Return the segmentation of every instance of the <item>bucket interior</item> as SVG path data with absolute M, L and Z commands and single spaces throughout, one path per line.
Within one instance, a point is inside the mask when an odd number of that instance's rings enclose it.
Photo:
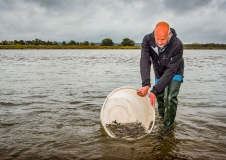
M 155 112 L 154 108 L 150 105 L 148 96 L 143 97 L 137 96 L 137 89 L 133 87 L 122 87 L 115 90 L 108 95 L 102 107 L 101 112 L 101 123 L 105 130 L 108 135 L 113 138 L 134 139 L 139 139 L 150 133 L 153 128 L 155 119 Z

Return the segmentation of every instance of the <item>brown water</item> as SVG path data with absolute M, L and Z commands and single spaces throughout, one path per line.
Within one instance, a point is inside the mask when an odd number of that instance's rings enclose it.
M 106 124 L 106 129 L 111 133 L 112 137 L 114 137 L 129 140 L 135 140 L 144 137 L 146 134 L 147 136 L 147 129 L 142 125 L 143 124 L 139 122 L 125 123 L 117 123 L 114 122 L 110 124 Z
M 179 102 L 175 125 L 170 131 L 166 133 L 162 132 L 162 121 L 157 117 L 153 131 L 150 134 L 139 140 L 131 142 L 125 140 L 113 139 L 109 138 L 102 127 L 100 121 L 100 111 L 106 97 L 110 92 L 119 87 L 126 86 L 130 86 L 140 88 L 141 81 L 139 73 L 139 62 L 140 50 L 0 50 L 0 159 L 93 159 L 214 159 L 225 159 L 226 155 L 226 102 L 225 98 L 226 92 L 226 50 L 184 50 L 185 66 L 185 76 L 179 96 Z

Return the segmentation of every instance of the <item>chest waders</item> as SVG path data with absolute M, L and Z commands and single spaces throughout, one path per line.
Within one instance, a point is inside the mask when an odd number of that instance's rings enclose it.
M 181 84 L 181 82 L 177 81 L 171 81 L 169 85 L 165 88 L 164 92 L 160 94 L 157 96 L 158 108 L 159 115 L 164 119 L 164 127 L 167 129 L 171 127 L 173 125 L 176 115 L 178 101 L 177 96 L 179 93 L 180 88 Z

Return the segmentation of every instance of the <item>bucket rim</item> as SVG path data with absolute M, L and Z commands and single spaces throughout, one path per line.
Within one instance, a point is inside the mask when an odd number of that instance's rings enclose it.
M 104 114 L 103 116 L 104 112 L 104 108 L 106 104 L 106 103 L 113 94 L 118 91 L 124 89 L 131 89 L 137 91 L 138 91 L 138 89 L 134 87 L 128 86 L 124 86 L 122 87 L 116 88 L 116 89 L 109 93 L 104 102 L 101 109 L 100 117 L 101 123 L 104 128 L 104 129 L 111 138 L 117 138 L 116 136 L 112 135 L 109 131 L 106 126 L 107 125 L 102 123 L 104 122 L 102 121 Z M 124 138 L 127 140 L 137 140 L 142 138 L 149 134 L 153 129 L 155 122 L 155 111 L 153 107 L 149 104 L 149 108 L 150 106 L 154 112 L 153 117 L 154 115 L 152 122 L 151 120 L 150 125 L 151 125 L 153 126 L 149 127 L 151 129 L 147 129 L 147 134 L 144 135 L 136 138 Z M 146 98 L 148 98 L 147 94 L 145 97 Z

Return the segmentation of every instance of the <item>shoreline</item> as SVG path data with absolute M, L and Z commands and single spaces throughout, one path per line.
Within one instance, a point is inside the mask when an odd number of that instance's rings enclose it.
M 0 50 L 16 49 L 23 50 L 41 49 L 48 49 L 46 50 L 53 49 L 61 49 L 65 50 L 70 49 L 104 49 L 117 49 L 115 50 L 122 49 L 141 49 L 141 46 L 71 46 L 53 45 L 0 45 Z M 197 47 L 191 48 L 193 47 L 188 47 L 185 45 L 184 44 L 184 49 L 189 50 L 226 50 L 226 47 Z

